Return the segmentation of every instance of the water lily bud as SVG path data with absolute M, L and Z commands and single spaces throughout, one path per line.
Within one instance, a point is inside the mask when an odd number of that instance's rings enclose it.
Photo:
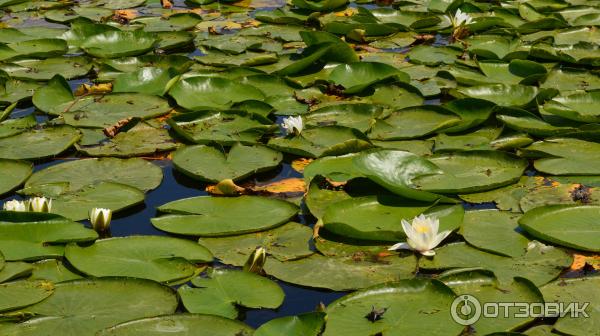
M 91 224 L 93 229 L 98 232 L 103 232 L 107 231 L 110 227 L 110 223 L 112 218 L 112 212 L 110 209 L 98 208 L 94 208 L 90 210 L 90 216 L 89 214 Z
M 249 257 L 244 266 L 243 270 L 248 272 L 260 274 L 263 268 L 266 261 L 266 249 L 263 247 L 257 247 L 252 253 Z
M 52 207 L 52 199 L 49 199 L 45 197 L 35 197 L 29 201 L 29 210 L 35 212 L 50 212 Z
M 24 212 L 28 211 L 29 206 L 28 205 L 26 201 L 10 200 L 12 201 L 8 201 L 3 204 L 3 210 L 8 211 Z

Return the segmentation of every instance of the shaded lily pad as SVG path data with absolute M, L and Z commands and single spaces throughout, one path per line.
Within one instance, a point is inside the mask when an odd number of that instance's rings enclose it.
M 2 211 L 0 214 L 0 251 L 7 260 L 36 260 L 46 258 L 54 258 L 63 256 L 64 244 L 70 242 L 79 242 L 92 241 L 98 237 L 96 232 L 68 219 L 58 215 L 45 213 L 13 212 Z
M 73 336 L 94 335 L 101 330 L 116 324 L 136 319 L 174 313 L 177 307 L 177 299 L 173 291 L 169 288 L 148 280 L 119 278 L 106 278 L 89 280 L 77 280 L 55 284 L 54 294 L 47 299 L 24 310 L 38 316 L 21 323 L 9 323 L 0 325 L 0 332 L 6 335 L 48 335 L 59 334 L 67 336 Z
M 239 321 L 212 315 L 190 314 L 179 314 L 175 315 L 168 315 L 135 320 L 116 325 L 112 327 L 105 329 L 96 334 L 99 336 L 157 336 L 164 335 L 165 330 L 174 336 L 249 336 L 253 334 L 253 329 Z
M 131 236 L 129 237 L 115 238 L 99 240 L 90 246 L 82 247 L 72 244 L 66 247 L 65 256 L 71 265 L 81 272 L 94 277 L 113 276 L 118 276 L 148 279 L 160 282 L 173 282 L 194 276 L 199 270 L 194 263 L 210 262 L 213 258 L 209 251 L 202 246 L 190 241 L 168 237 L 152 236 Z
M 312 229 L 305 225 L 291 222 L 269 230 L 233 236 L 213 238 L 204 237 L 199 240 L 200 244 L 208 248 L 222 263 L 229 264 L 236 266 L 243 266 L 257 246 L 263 246 L 270 256 L 280 261 L 294 260 L 314 254 L 310 247 L 310 243 L 313 233 Z
M 179 288 L 178 293 L 182 300 L 184 306 L 188 312 L 222 316 L 234 319 L 239 315 L 235 305 L 251 308 L 278 308 L 284 301 L 284 292 L 274 281 L 253 273 L 238 270 L 214 269 L 205 277 L 198 277 L 191 280 L 194 287 L 186 285 Z
M 392 333 L 409 334 L 413 335 L 424 333 L 430 335 L 458 335 L 464 327 L 453 322 L 449 310 L 455 295 L 452 290 L 442 283 L 436 280 L 414 279 L 375 286 L 348 295 L 331 303 L 327 308 L 327 324 L 323 336 L 339 335 L 343 334 L 348 336 L 369 335 Z M 382 315 L 376 317 L 377 312 Z
M 238 143 L 233 145 L 227 154 L 217 148 L 201 145 L 183 147 L 173 154 L 173 163 L 176 168 L 191 177 L 205 181 L 216 182 L 226 179 L 241 180 L 253 174 L 273 169 L 279 165 L 283 157 L 280 153 L 269 148 L 257 145 L 253 146 L 246 146 Z
M 32 164 L 26 162 L 20 161 L 16 161 L 0 159 L 0 170 L 2 173 L 0 176 L 0 195 L 4 194 L 13 190 L 20 185 L 31 175 L 33 168 Z
M 281 225 L 297 214 L 299 208 L 291 203 L 276 199 L 254 196 L 243 196 L 232 198 L 225 198 L 204 196 L 173 201 L 157 208 L 168 215 L 152 219 L 152 224 L 159 229 L 172 233 L 199 236 L 225 236 L 260 231 Z

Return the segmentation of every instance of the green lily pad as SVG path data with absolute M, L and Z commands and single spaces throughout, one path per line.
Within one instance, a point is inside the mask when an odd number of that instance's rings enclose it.
M 291 222 L 269 230 L 233 236 L 213 238 L 200 238 L 199 243 L 209 249 L 222 263 L 237 266 L 243 266 L 257 246 L 262 246 L 270 256 L 280 261 L 285 261 L 297 259 L 312 255 L 315 252 L 310 249 L 310 243 L 313 233 L 312 229 L 305 225 Z
M 48 299 L 24 309 L 29 313 L 39 316 L 20 323 L 8 323 L 0 325 L 0 332 L 5 335 L 31 335 L 48 336 L 58 334 L 68 336 L 92 336 L 101 330 L 119 323 L 147 317 L 174 313 L 178 303 L 174 292 L 169 288 L 148 280 L 121 278 L 101 278 L 103 279 L 77 280 L 55 284 L 54 292 Z
M 193 287 L 185 285 L 177 289 L 186 310 L 192 313 L 210 314 L 234 319 L 239 315 L 235 305 L 251 308 L 268 308 L 275 309 L 283 303 L 284 297 L 284 291 L 273 281 L 253 273 L 238 270 L 214 269 L 205 277 L 197 277 L 192 280 Z
M 167 92 L 175 77 L 175 71 L 172 69 L 165 69 L 154 67 L 143 67 L 131 73 L 124 73 L 117 75 L 113 84 L 113 92 L 135 92 L 153 95 L 162 96 Z
M 357 130 L 340 126 L 324 126 L 326 127 L 313 128 L 304 130 L 299 136 L 292 136 L 271 138 L 267 145 L 279 151 L 301 156 L 314 158 L 335 155 L 341 155 L 356 152 L 373 147 L 365 135 Z
M 484 252 L 469 246 L 465 243 L 452 243 L 437 249 L 436 254 L 432 259 L 420 259 L 419 268 L 431 270 L 443 270 L 459 268 L 478 268 L 492 271 L 498 280 L 501 286 L 512 283 L 514 277 L 525 277 L 537 286 L 545 284 L 556 278 L 564 268 L 568 268 L 572 262 L 571 255 L 558 248 L 537 243 L 530 247 L 525 254 L 516 258 L 512 258 Z
M 320 108 L 303 117 L 305 124 L 310 127 L 314 127 L 332 125 L 338 125 L 356 129 L 362 132 L 368 131 L 377 116 L 383 111 L 375 105 L 359 103 L 357 104 L 343 104 L 331 105 Z
M 53 294 L 54 288 L 52 283 L 45 281 L 19 281 L 15 282 L 11 282 L 6 284 L 0 284 L 0 298 L 2 299 L 0 305 L 0 312 L 3 312 L 17 309 L 35 304 L 45 299 Z
M 112 327 L 105 329 L 96 334 L 98 336 L 157 336 L 164 335 L 165 329 L 173 336 L 249 336 L 253 334 L 253 329 L 239 321 L 212 315 L 190 314 L 176 314 L 135 320 L 116 325 Z
M 69 161 L 48 167 L 33 174 L 25 185 L 24 193 L 29 189 L 40 191 L 46 186 L 51 190 L 53 185 L 66 185 L 64 190 L 71 191 L 76 191 L 86 186 L 105 181 L 106 182 L 123 183 L 144 191 L 148 191 L 154 189 L 160 185 L 162 178 L 162 170 L 157 166 L 144 160 L 136 158 L 132 159 L 100 158 L 102 159 L 86 159 Z
M 453 291 L 459 295 L 472 295 L 479 301 L 482 306 L 487 303 L 508 302 L 531 303 L 542 304 L 544 301 L 541 293 L 531 282 L 524 278 L 516 277 L 512 282 L 501 287 L 496 279 L 491 272 L 478 270 L 461 271 L 459 270 L 455 272 L 448 272 L 437 278 L 450 287 Z M 526 317 L 519 317 L 520 312 L 518 307 L 511 307 L 507 308 L 500 308 L 503 312 L 496 317 L 489 317 L 483 316 L 470 326 L 477 333 L 489 335 L 495 332 L 506 332 L 514 330 L 524 326 L 532 322 L 535 318 L 534 316 Z
M 394 283 L 378 285 L 347 295 L 331 303 L 327 308 L 327 324 L 323 336 L 342 335 L 352 336 L 356 335 L 395 334 L 408 334 L 412 335 L 423 334 L 442 336 L 459 334 L 464 327 L 453 322 L 449 309 L 455 296 L 452 290 L 442 283 L 436 280 L 413 279 L 411 280 L 404 280 Z M 369 317 L 379 310 L 385 311 L 379 320 L 373 322 Z
M 583 122 L 600 122 L 600 114 L 596 108 L 600 100 L 600 91 L 593 91 L 591 92 L 584 92 L 558 96 L 547 102 L 543 106 L 543 111 L 568 119 Z
M 6 138 L 0 138 L 0 158 L 17 160 L 26 159 L 37 159 L 51 157 L 55 156 L 65 151 L 78 141 L 81 135 L 76 129 L 69 126 L 64 125 L 62 126 L 48 127 L 26 131 Z
M 5 65 L 1 66 L 0 69 L 4 71 L 14 78 L 25 80 L 49 80 L 58 73 L 68 79 L 77 78 L 85 75 L 92 69 L 92 63 L 88 58 L 77 56 L 73 57 L 50 58 L 41 60 L 35 59 L 31 59 L 17 60 Z
M 223 236 L 248 233 L 273 228 L 281 225 L 296 215 L 298 208 L 291 203 L 276 199 L 254 196 L 243 196 L 232 198 L 225 198 L 204 196 L 173 201 L 157 208 L 168 215 L 151 219 L 153 225 L 159 229 L 172 233 L 207 237 L 216 236 Z
M 0 283 L 2 283 L 27 276 L 32 272 L 33 268 L 30 263 L 22 262 L 4 262 L 0 263 Z M 2 264 L 5 267 L 1 268 Z
M 461 234 L 468 243 L 482 250 L 511 257 L 518 257 L 525 254 L 529 240 L 519 230 L 518 220 L 521 216 L 517 214 L 495 210 L 480 210 L 478 211 L 469 211 L 465 212 L 464 220 L 461 227 Z
M 548 140 L 536 142 L 529 146 L 523 149 L 526 154 L 533 154 L 543 157 L 534 161 L 534 166 L 538 171 L 554 175 L 598 175 L 600 172 L 600 167 L 593 162 L 600 162 L 600 156 L 597 155 L 600 144 L 577 139 L 565 138 L 554 138 Z
M 255 331 L 254 336 L 276 336 L 280 335 L 295 336 L 315 336 L 319 335 L 325 323 L 325 314 L 321 312 L 313 312 L 299 315 L 282 317 L 271 320 L 262 325 Z
M 429 66 L 437 66 L 443 64 L 453 64 L 461 54 L 461 51 L 448 47 L 436 47 L 423 45 L 419 45 L 411 49 L 411 50 L 408 54 L 409 59 L 412 63 L 421 64 Z
M 29 115 L 22 118 L 12 119 L 8 119 L 0 122 L 0 138 L 9 137 L 23 132 L 36 126 L 37 122 L 34 115 Z
M 378 119 L 373 126 L 369 134 L 369 138 L 379 140 L 398 140 L 419 138 L 460 124 L 461 118 L 443 107 L 431 105 L 424 105 L 422 106 L 405 108 L 397 111 L 392 112 L 389 116 L 383 119 Z
M 526 212 L 534 208 L 546 205 L 571 204 L 572 205 L 600 205 L 600 198 L 597 194 L 597 187 L 589 187 L 585 180 L 580 180 L 576 177 L 567 177 L 567 179 L 572 178 L 572 181 L 557 181 L 550 178 L 545 178 L 544 184 L 529 189 L 529 192 L 519 199 L 519 205 L 522 211 Z
M 252 146 L 246 146 L 238 143 L 233 145 L 226 155 L 222 150 L 213 147 L 201 145 L 184 147 L 175 152 L 173 156 L 173 163 L 176 169 L 191 177 L 205 181 L 212 182 L 218 182 L 225 179 L 240 180 L 257 173 L 267 171 L 276 168 L 280 163 L 283 157 L 280 153 L 267 147 L 258 145 Z
M 83 277 L 80 275 L 75 273 L 65 266 L 64 263 L 59 260 L 55 259 L 48 259 L 44 260 L 41 260 L 31 264 L 33 268 L 31 275 L 28 280 L 47 280 L 53 283 L 58 283 L 73 280 L 80 279 Z
M 428 160 L 444 172 L 440 174 L 418 177 L 413 180 L 414 184 L 420 189 L 436 193 L 465 193 L 483 191 L 514 183 L 519 180 L 528 165 L 527 161 L 514 155 L 499 151 L 470 151 L 447 154 L 442 154 L 431 156 Z
M 324 256 L 320 254 L 315 254 L 311 256 L 296 260 L 282 262 L 272 258 L 268 258 L 264 269 L 266 273 L 283 281 L 303 286 L 329 289 L 338 291 L 358 289 L 381 283 L 394 281 L 413 277 L 416 265 L 416 258 L 412 255 L 402 257 L 395 255 L 380 259 L 355 258 L 351 255 L 333 256 Z
M 245 144 L 255 144 L 261 136 L 271 128 L 271 123 L 256 115 L 241 111 L 224 111 L 220 112 L 204 111 L 200 111 L 177 115 L 167 120 L 167 122 L 177 134 L 194 143 L 206 144 L 214 142 L 223 145 L 233 145 L 238 142 Z
M 582 314 L 572 316 L 568 313 L 558 319 L 554 325 L 554 329 L 562 334 L 562 333 L 574 335 L 596 335 L 600 327 L 600 317 L 598 313 L 600 294 L 598 290 L 599 277 L 585 277 L 576 279 L 562 279 L 546 285 L 541 288 L 542 293 L 546 302 L 561 303 L 566 307 L 573 303 L 577 303 L 581 308 L 585 303 L 589 303 L 585 310 L 587 317 Z
M 597 215 L 600 210 L 600 206 L 549 205 L 536 208 L 526 212 L 519 221 L 520 226 L 528 233 L 537 238 L 559 245 L 570 247 L 576 249 L 596 252 L 600 251 L 600 223 L 596 224 Z
M 313 11 L 325 12 L 330 11 L 345 5 L 349 2 L 346 0 L 293 0 L 293 4 L 298 7 L 303 9 L 307 9 Z
M 173 85 L 168 93 L 177 101 L 178 105 L 190 110 L 211 109 L 225 109 L 231 107 L 233 104 L 249 100 L 263 100 L 265 96 L 259 89 L 247 84 L 242 84 L 233 80 L 217 77 L 211 77 L 198 76 L 182 79 Z
M 515 107 L 522 107 L 528 105 L 535 99 L 538 94 L 538 90 L 537 87 L 518 84 L 514 85 L 498 84 L 493 84 L 489 85 L 483 85 L 466 88 L 462 88 L 457 90 L 458 95 L 461 96 L 486 100 L 490 101 L 500 106 Z
M 16 161 L 0 159 L 0 171 L 2 171 L 2 175 L 0 175 L 0 195 L 4 194 L 13 190 L 20 185 L 31 175 L 33 168 L 32 164 L 27 162 L 21 161 Z
M 92 241 L 98 237 L 96 232 L 68 219 L 58 215 L 45 213 L 13 212 L 2 211 L 0 214 L 0 243 L 0 251 L 7 260 L 36 260 L 46 258 L 51 258 L 62 257 L 64 248 L 63 244 L 71 242 L 83 242 Z
M 543 89 L 555 89 L 562 92 L 581 90 L 595 90 L 600 89 L 600 78 L 596 73 L 587 71 L 582 69 L 561 67 L 562 68 L 557 68 L 550 71 L 544 81 L 539 87 Z
M 43 58 L 62 55 L 67 52 L 67 45 L 64 40 L 55 38 L 43 38 L 41 39 L 35 39 L 5 44 L 0 44 L 0 60 L 4 61 L 20 57 L 25 58 L 29 57 L 34 58 L 38 57 Z
M 502 122 L 508 127 L 517 131 L 527 132 L 529 134 L 541 137 L 550 136 L 555 136 L 571 132 L 576 132 L 577 128 L 570 126 L 556 126 L 525 110 L 517 108 L 509 108 L 505 107 L 496 109 L 496 118 Z
M 109 31 L 90 36 L 83 41 L 81 48 L 87 53 L 93 56 L 101 58 L 114 58 L 141 55 L 153 49 L 157 41 L 156 37 L 144 31 L 136 30 L 138 31 Z
M 126 132 L 120 132 L 113 138 L 89 145 L 75 144 L 77 150 L 85 155 L 99 157 L 122 157 L 124 158 L 138 156 L 151 156 L 157 153 L 173 150 L 177 148 L 177 144 L 169 135 L 169 131 L 161 127 L 153 127 L 144 122 L 140 122 Z
M 407 83 L 410 79 L 408 75 L 400 71 L 396 68 L 388 64 L 375 62 L 358 62 L 344 65 L 339 65 L 333 69 L 329 76 L 329 81 L 330 81 L 337 85 L 341 85 L 344 89 L 344 93 L 348 94 L 352 94 L 360 92 L 372 85 L 380 81 L 394 77 L 396 79 Z
M 211 262 L 213 258 L 209 251 L 202 246 L 190 241 L 168 237 L 152 236 L 132 236 L 99 240 L 90 246 L 82 247 L 75 244 L 68 245 L 65 250 L 65 256 L 71 265 L 81 272 L 94 277 L 113 276 L 118 276 L 148 279 L 160 282 L 173 282 L 194 276 L 199 270 L 193 263 Z

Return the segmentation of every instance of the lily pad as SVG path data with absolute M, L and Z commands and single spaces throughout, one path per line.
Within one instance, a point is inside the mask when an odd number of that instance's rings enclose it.
M 168 315 L 135 320 L 116 325 L 112 327 L 105 329 L 96 334 L 98 336 L 159 336 L 164 335 L 165 330 L 173 336 L 249 336 L 253 334 L 253 329 L 239 321 L 212 315 L 190 314 L 178 314 L 176 315 Z
M 152 219 L 152 224 L 159 229 L 172 233 L 207 237 L 216 236 L 223 236 L 248 233 L 273 228 L 281 225 L 296 215 L 298 208 L 291 203 L 276 199 L 254 196 L 243 196 L 232 198 L 202 196 L 174 201 L 158 207 L 158 211 L 169 214 L 164 216 Z
M 525 254 L 529 240 L 520 231 L 518 223 L 519 215 L 513 213 L 494 210 L 481 210 L 477 211 L 466 211 L 461 229 L 461 233 L 468 243 L 480 249 L 491 252 L 511 257 L 518 257 Z
M 17 261 L 18 262 L 6 262 L 2 261 L 0 264 L 0 283 L 2 283 L 16 279 L 21 278 L 28 276 L 32 272 L 33 268 L 29 263 Z M 4 261 L 3 257 L 0 258 Z M 2 268 L 2 264 L 4 267 Z
M 394 77 L 396 79 L 407 83 L 410 79 L 408 75 L 400 71 L 396 68 L 388 64 L 375 62 L 358 62 L 344 65 L 339 65 L 333 69 L 329 76 L 329 81 L 331 81 L 337 85 L 341 85 L 344 89 L 344 93 L 349 94 L 359 93 L 371 85 L 383 80 Z
M 310 247 L 310 243 L 313 233 L 312 229 L 305 225 L 291 222 L 269 230 L 233 236 L 213 238 L 200 238 L 199 243 L 207 248 L 223 263 L 238 266 L 243 266 L 257 246 L 262 246 L 270 256 L 280 261 L 285 261 L 299 259 L 314 254 Z
M 45 260 L 41 260 L 32 264 L 33 269 L 31 275 L 28 280 L 47 280 L 53 283 L 58 283 L 73 280 L 80 279 L 83 277 L 80 275 L 75 273 L 65 266 L 62 261 L 55 259 L 47 259 Z
M 156 36 L 143 31 L 138 30 L 136 31 L 109 31 L 91 36 L 84 40 L 81 47 L 85 52 L 93 56 L 101 58 L 114 58 L 140 55 L 152 50 L 157 42 Z
M 45 281 L 18 281 L 5 284 L 0 284 L 0 298 L 2 299 L 0 305 L 0 312 L 3 312 L 13 310 L 31 305 L 40 302 L 53 294 L 54 288 L 52 283 Z
M 159 282 L 173 282 L 194 276 L 200 270 L 193 264 L 212 261 L 212 256 L 208 250 L 202 246 L 190 241 L 176 238 L 155 236 L 131 236 L 127 237 L 98 240 L 91 246 L 83 247 L 73 244 L 66 247 L 65 256 L 71 265 L 81 272 L 94 277 L 117 276 L 140 278 L 153 280 Z
M 373 126 L 369 134 L 369 138 L 379 140 L 398 140 L 419 138 L 460 124 L 462 119 L 459 116 L 444 108 L 439 106 L 427 105 L 411 107 L 392 112 L 389 116 L 383 119 L 378 119 Z
M 238 270 L 214 269 L 205 277 L 197 277 L 192 280 L 193 287 L 185 285 L 177 289 L 186 310 L 192 313 L 210 314 L 234 319 L 239 315 L 235 305 L 251 308 L 278 308 L 284 301 L 284 291 L 273 281 L 253 273 Z
M 318 109 L 302 117 L 307 126 L 314 127 L 332 125 L 338 125 L 356 129 L 362 132 L 368 131 L 375 119 L 383 110 L 372 104 L 367 104 L 359 103 L 357 104 L 339 104 L 327 106 Z
M 1 66 L 0 69 L 8 73 L 13 78 L 25 80 L 49 80 L 58 73 L 68 79 L 77 78 L 85 75 L 91 70 L 92 66 L 91 60 L 85 57 L 76 56 L 72 57 L 50 58 L 41 60 L 35 59 L 16 60 L 8 64 Z
M 0 250 L 6 259 L 14 261 L 19 260 L 37 260 L 47 258 L 53 258 L 62 257 L 64 248 L 64 244 L 71 242 L 83 242 L 92 241 L 98 237 L 96 232 L 68 219 L 58 215 L 45 213 L 13 212 L 2 211 L 0 214 Z
M 569 138 L 554 138 L 543 141 L 536 142 L 524 149 L 524 153 L 529 155 L 542 156 L 542 158 L 535 160 L 534 167 L 539 171 L 554 175 L 596 175 L 600 173 L 600 167 L 593 162 L 600 162 L 600 157 L 597 153 L 600 146 L 598 143 Z
M 64 125 L 30 130 L 16 135 L 4 138 L 0 138 L 0 158 L 17 160 L 28 159 L 37 159 L 51 157 L 55 156 L 65 151 L 78 141 L 81 135 L 75 128 Z
M 58 334 L 68 336 L 92 336 L 101 330 L 119 323 L 142 318 L 174 313 L 177 307 L 177 299 L 173 291 L 169 288 L 148 280 L 119 278 L 105 278 L 89 280 L 77 280 L 55 284 L 54 294 L 40 303 L 27 307 L 26 311 L 41 317 L 35 317 L 24 322 L 13 324 L 9 323 L 0 325 L 0 333 L 7 335 L 31 335 L 48 336 Z
M 498 151 L 470 151 L 447 154 L 441 154 L 430 157 L 428 160 L 444 172 L 441 174 L 418 177 L 413 180 L 414 184 L 420 189 L 436 193 L 465 193 L 489 190 L 518 181 L 528 165 L 527 161 L 510 154 Z
M 190 110 L 213 109 L 226 109 L 237 103 L 249 100 L 262 100 L 266 97 L 259 89 L 247 84 L 242 84 L 233 80 L 217 77 L 211 77 L 198 76 L 182 79 L 174 84 L 169 93 L 177 102 L 181 106 Z
M 288 316 L 274 319 L 262 325 L 255 331 L 254 336 L 276 336 L 280 335 L 295 336 L 317 336 L 321 331 L 325 323 L 325 314 L 320 312 L 315 312 L 311 313 L 307 313 L 295 316 Z
M 305 130 L 298 136 L 292 136 L 271 138 L 268 143 L 268 146 L 283 152 L 301 156 L 315 158 L 324 156 L 339 155 L 361 151 L 372 147 L 372 145 L 365 135 L 357 130 L 340 126 L 324 126 L 326 127 L 313 128 Z
M 440 336 L 459 334 L 464 327 L 453 322 L 449 309 L 455 296 L 452 290 L 442 283 L 436 280 L 415 279 L 374 286 L 348 295 L 331 303 L 327 308 L 327 324 L 323 336 L 342 335 L 348 335 L 403 334 L 411 335 L 424 334 Z M 378 311 L 382 316 L 377 316 Z
M 538 207 L 527 212 L 519 221 L 520 226 L 526 231 L 534 237 L 560 245 L 570 247 L 576 249 L 596 252 L 600 252 L 600 223 L 597 223 L 598 214 L 600 211 L 600 206 L 547 205 L 547 206 Z
M 267 171 L 276 168 L 280 163 L 283 157 L 280 153 L 264 146 L 257 145 L 253 146 L 246 146 L 238 143 L 233 145 L 227 154 L 214 147 L 201 145 L 184 147 L 175 152 L 173 156 L 173 163 L 176 168 L 191 177 L 205 181 L 212 182 L 218 182 L 225 179 L 240 180 L 257 173 Z
M 600 122 L 600 114 L 596 108 L 600 100 L 600 91 L 591 91 L 593 92 L 573 93 L 575 94 L 557 96 L 543 105 L 543 111 L 568 119 L 583 122 Z
M 4 194 L 13 190 L 20 185 L 31 175 L 33 168 L 32 164 L 22 161 L 16 161 L 0 159 L 0 171 L 2 171 L 2 175 L 0 175 L 0 195 Z
M 472 98 L 476 98 L 490 101 L 500 106 L 505 106 L 522 107 L 531 103 L 536 97 L 538 93 L 537 87 L 518 84 L 514 85 L 498 84 L 492 84 L 490 85 L 483 85 L 466 88 L 462 88 L 457 90 L 458 95 Z

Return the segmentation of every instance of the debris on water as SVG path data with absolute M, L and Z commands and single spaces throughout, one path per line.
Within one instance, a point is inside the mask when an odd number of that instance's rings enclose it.
M 382 319 L 384 315 L 388 308 L 384 308 L 376 309 L 375 306 L 372 306 L 371 312 L 370 312 L 364 317 L 367 319 L 372 322 L 375 322 Z
M 576 202 L 580 202 L 586 204 L 591 202 L 591 188 L 581 184 L 579 184 L 570 192 L 572 200 Z

